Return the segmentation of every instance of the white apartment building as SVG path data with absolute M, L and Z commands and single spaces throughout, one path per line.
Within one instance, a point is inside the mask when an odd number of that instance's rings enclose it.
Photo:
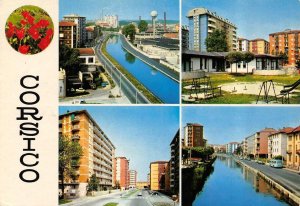
M 109 24 L 111 28 L 117 28 L 119 25 L 118 16 L 116 15 L 106 15 L 103 17 L 103 21 Z
M 133 170 L 129 170 L 128 172 L 128 176 L 129 180 L 128 179 L 129 185 L 129 187 L 132 188 L 136 188 L 137 176 L 137 171 Z
M 233 154 L 237 148 L 238 148 L 239 144 L 238 142 L 231 142 L 227 144 L 226 145 L 226 153 L 229 154 Z
M 268 158 L 273 158 L 273 157 L 281 155 L 281 156 L 285 157 L 287 153 L 287 145 L 288 137 L 287 133 L 291 132 L 294 129 L 287 127 L 289 128 L 284 128 L 268 136 Z
M 247 39 L 242 38 L 238 38 L 238 51 L 245 51 L 243 52 L 249 51 L 249 40 Z

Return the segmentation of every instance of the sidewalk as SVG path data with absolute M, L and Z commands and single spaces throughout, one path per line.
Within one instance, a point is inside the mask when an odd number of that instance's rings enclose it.
M 158 192 L 158 195 L 148 195 L 148 197 L 146 198 L 148 202 L 149 203 L 154 206 L 158 205 L 171 206 L 178 206 L 179 204 L 175 202 L 169 197 L 163 194 Z
M 300 171 L 295 170 L 287 168 L 281 168 L 288 171 L 293 172 L 297 174 L 300 174 Z
M 84 203 L 88 203 L 99 200 L 100 199 L 107 197 L 114 196 L 114 195 L 123 193 L 125 191 L 117 191 L 107 194 L 103 194 L 96 196 L 89 196 L 73 199 L 72 202 L 64 204 L 61 205 L 63 206 L 70 206 L 83 205 Z

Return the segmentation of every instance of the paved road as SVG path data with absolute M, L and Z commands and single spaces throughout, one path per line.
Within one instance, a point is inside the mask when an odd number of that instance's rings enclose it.
M 143 190 L 131 189 L 133 190 L 124 191 L 120 193 L 104 195 L 99 197 L 90 198 L 85 200 L 79 201 L 76 203 L 69 203 L 65 205 L 68 206 L 103 206 L 108 203 L 118 203 L 118 206 L 152 206 L 156 203 L 164 203 L 165 206 L 178 206 L 178 204 L 173 202 L 170 198 L 164 195 L 159 193 L 158 195 L 151 195 L 148 190 Z
M 95 47 L 95 52 L 97 57 L 102 63 L 105 69 L 110 75 L 114 81 L 115 83 L 119 85 L 121 81 L 121 89 L 123 94 L 128 98 L 131 103 L 138 103 L 147 104 L 151 102 L 141 93 L 136 89 L 128 79 L 124 77 L 124 75 L 120 72 L 105 58 L 100 49 L 103 41 L 105 39 L 105 35 Z
M 132 48 L 132 46 L 126 41 L 124 36 L 122 35 L 120 35 L 120 38 L 122 42 L 123 47 L 132 54 L 148 64 L 153 67 L 154 67 L 162 72 L 166 74 L 174 80 L 178 82 L 179 82 L 179 73 L 166 67 L 154 60 L 148 57 Z
M 300 175 L 294 172 L 288 171 L 283 169 L 275 168 L 269 167 L 271 166 L 263 165 L 259 164 L 255 162 L 244 160 L 240 160 L 244 163 L 255 169 L 256 169 L 262 172 L 269 177 L 275 181 L 279 183 L 289 190 L 294 192 L 296 195 L 300 197 Z

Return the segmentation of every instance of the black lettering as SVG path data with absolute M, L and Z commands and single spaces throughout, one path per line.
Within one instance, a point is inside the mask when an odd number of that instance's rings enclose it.
M 40 124 L 36 123 L 26 122 L 27 123 L 22 123 L 20 126 L 20 133 L 19 133 L 22 137 L 22 135 L 31 136 L 35 136 L 39 134 L 38 125 Z M 29 132 L 29 131 L 33 131 L 31 132 Z M 27 133 L 26 131 L 27 131 L 28 131 Z
M 23 166 L 32 167 L 36 166 L 36 164 L 37 166 L 39 162 L 40 161 L 36 160 L 36 162 L 32 164 L 26 163 L 25 164 L 24 158 L 27 156 L 31 156 L 35 157 L 35 159 L 38 159 L 39 158 L 39 154 L 25 153 L 27 154 L 23 154 L 20 158 L 20 161 Z
M 36 171 L 32 169 L 28 169 L 21 171 L 19 174 L 19 178 L 24 182 L 30 183 L 35 182 L 39 179 L 39 173 Z M 25 179 L 24 176 L 25 173 L 29 173 L 28 172 L 34 173 L 35 177 L 34 179 Z
M 28 105 L 32 105 L 38 103 L 40 99 L 40 96 L 35 92 L 29 91 L 25 91 L 27 92 L 23 92 L 20 96 L 19 98 L 22 103 Z M 35 99 L 35 101 L 27 101 L 29 100 L 25 101 L 24 99 L 24 96 L 27 95 L 27 96 L 30 95 L 31 93 L 31 97 L 33 95 Z
M 23 138 L 24 141 L 27 141 L 27 148 L 23 149 L 23 151 L 35 151 L 35 149 L 33 148 L 31 148 L 31 141 L 34 141 L 36 139 L 34 138 Z
M 23 88 L 30 89 L 34 89 L 38 87 L 40 85 L 37 83 L 33 86 L 29 86 L 25 84 L 24 85 L 24 80 L 27 78 L 32 78 L 36 80 L 38 83 L 39 79 L 39 76 L 25 75 L 27 76 L 23 76 L 20 80 L 20 84 Z
M 42 116 L 37 117 L 36 115 L 38 115 L 39 111 L 37 108 L 33 107 L 17 107 L 18 110 L 20 110 L 20 117 L 17 117 L 17 120 L 28 120 L 28 117 L 26 117 L 27 115 L 34 119 L 35 120 L 40 120 L 44 117 Z

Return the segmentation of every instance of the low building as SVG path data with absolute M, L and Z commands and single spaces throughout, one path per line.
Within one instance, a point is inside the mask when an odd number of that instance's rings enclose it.
M 284 128 L 269 135 L 268 138 L 268 158 L 273 158 L 277 156 L 282 156 L 285 160 L 287 149 L 287 145 L 288 133 L 292 131 L 294 129 L 289 127 L 288 128 Z
M 242 61 L 238 63 L 234 63 L 230 64 L 226 59 L 227 52 L 199 52 L 188 50 L 182 51 L 182 68 L 183 72 L 197 71 L 201 70 L 207 72 L 218 72 L 239 73 L 250 73 L 266 75 L 280 75 L 285 74 L 282 68 L 282 62 L 280 58 L 276 56 L 267 54 L 255 54 L 254 59 L 247 64 L 246 62 Z
M 68 112 L 59 116 L 59 131 L 61 136 L 72 139 L 72 141 L 77 141 L 82 147 L 83 151 L 83 155 L 78 162 L 75 162 L 70 165 L 76 169 L 76 176 L 72 179 L 65 179 L 64 181 L 66 186 L 64 192 L 69 197 L 82 197 L 86 196 L 86 190 L 89 179 L 94 173 L 99 181 L 99 186 L 100 190 L 107 190 L 112 188 L 113 180 L 112 173 L 113 175 L 113 162 L 115 150 L 115 146 L 113 144 L 100 127 L 98 123 L 91 116 L 86 110 L 80 110 L 78 111 Z M 61 189 L 61 173 L 59 179 L 59 186 Z
M 136 188 L 139 189 L 144 189 L 149 187 L 147 180 L 146 182 L 137 182 L 136 184 Z
M 287 152 L 287 163 L 286 167 L 292 169 L 299 171 L 300 169 L 300 126 L 297 127 L 292 130 L 293 131 L 288 132 Z
M 165 175 L 166 169 L 168 162 L 169 161 L 157 161 L 155 162 L 151 162 L 150 165 L 150 189 L 155 191 L 164 190 L 165 188 Z

